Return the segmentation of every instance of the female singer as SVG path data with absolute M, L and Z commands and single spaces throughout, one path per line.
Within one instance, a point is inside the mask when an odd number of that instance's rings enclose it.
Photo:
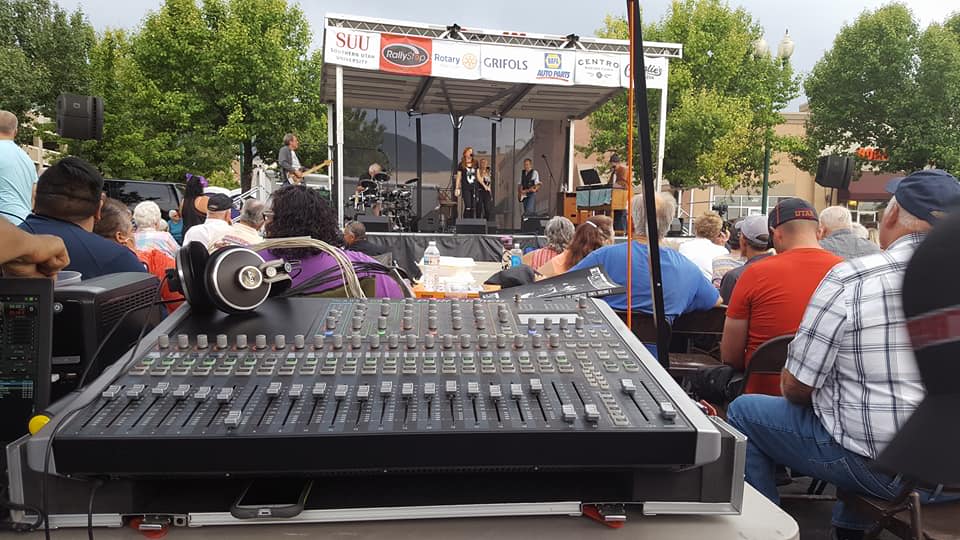
M 477 217 L 490 220 L 492 209 L 492 185 L 491 170 L 488 159 L 479 159 L 478 182 L 481 189 L 478 189 L 478 200 Z
M 455 196 L 460 197 L 463 202 L 463 212 L 462 216 L 465 218 L 473 218 L 477 217 L 478 194 L 478 165 L 473 156 L 474 154 L 473 148 L 468 146 L 463 150 L 462 159 L 458 165 L 456 173 Z

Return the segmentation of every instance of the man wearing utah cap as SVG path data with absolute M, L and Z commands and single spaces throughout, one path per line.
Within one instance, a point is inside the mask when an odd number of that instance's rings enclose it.
M 796 331 L 811 296 L 825 274 L 842 259 L 822 249 L 819 244 L 817 234 L 819 224 L 816 210 L 807 202 L 798 198 L 788 198 L 780 202 L 765 220 L 777 255 L 755 263 L 746 268 L 738 280 L 728 305 L 721 344 L 721 361 L 743 371 L 749 364 L 755 351 L 768 340 Z M 780 395 L 780 377 L 775 374 L 759 374 L 749 379 L 743 392 Z
M 880 221 L 880 242 L 884 252 L 840 263 L 827 274 L 811 299 L 790 349 L 782 377 L 783 399 L 760 396 L 741 396 L 728 408 L 728 420 L 748 438 L 746 480 L 772 501 L 779 501 L 774 479 L 775 465 L 783 464 L 795 471 L 827 481 L 844 490 L 891 499 L 899 488 L 899 478 L 873 470 L 869 465 L 890 442 L 924 397 L 924 388 L 909 339 L 901 299 L 904 270 L 926 233 L 960 201 L 960 184 L 953 176 L 941 170 L 923 170 L 893 181 L 886 187 L 893 195 Z M 838 502 L 834 508 L 833 522 L 837 539 L 860 538 L 870 522 Z

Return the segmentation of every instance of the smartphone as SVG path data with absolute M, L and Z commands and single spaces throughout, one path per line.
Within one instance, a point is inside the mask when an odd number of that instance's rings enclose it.
M 254 519 L 287 518 L 295 517 L 303 511 L 305 504 L 313 485 L 313 481 L 295 478 L 254 479 L 245 485 L 239 497 L 231 508 L 231 514 L 238 519 Z

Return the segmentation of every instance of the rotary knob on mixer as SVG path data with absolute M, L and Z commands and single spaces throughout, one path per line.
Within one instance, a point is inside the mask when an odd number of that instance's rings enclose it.
M 453 335 L 449 334 L 444 334 L 442 338 L 443 348 L 445 349 L 449 349 L 453 347 Z
M 531 337 L 531 343 L 534 348 L 539 348 L 541 347 L 542 337 L 540 334 L 533 334 Z
M 380 311 L 382 316 L 386 316 L 390 314 L 390 305 L 386 303 L 382 303 Z
M 305 336 L 301 334 L 294 335 L 294 348 L 298 350 L 305 348 Z
M 433 349 L 435 346 L 435 336 L 432 334 L 428 334 L 424 336 L 424 344 L 425 348 L 429 349 Z
M 158 337 L 158 347 L 161 349 L 165 349 L 169 348 L 170 344 L 169 335 L 167 334 L 160 334 Z
M 406 347 L 411 350 L 416 349 L 417 345 L 417 336 L 412 334 L 405 335 L 406 341 Z
M 523 348 L 524 344 L 524 339 L 522 335 L 515 335 L 514 338 L 514 347 L 518 349 L 519 349 Z
M 399 345 L 399 336 L 396 334 L 391 334 L 388 338 L 388 345 L 390 349 L 396 349 Z
M 497 334 L 496 339 L 496 344 L 498 348 L 505 348 L 507 344 L 507 337 L 506 335 L 501 333 L 502 334 Z
M 428 317 L 428 329 L 431 330 L 436 330 L 437 326 L 438 320 L 436 316 L 432 316 Z
M 479 329 L 485 329 L 486 327 L 486 319 L 484 316 L 480 315 L 476 315 L 475 318 L 476 323 L 476 327 Z
M 243 334 L 238 334 L 235 339 L 236 349 L 246 349 L 248 345 L 247 335 Z
M 452 319 L 452 327 L 454 330 L 458 330 L 462 329 L 463 323 L 462 317 L 458 316 L 454 316 Z
M 465 349 L 469 349 L 471 345 L 471 336 L 468 334 L 464 334 L 460 336 L 460 344 L 461 348 Z
M 228 336 L 225 334 L 218 334 L 216 337 L 216 349 L 226 349 L 228 346 Z
M 209 347 L 208 336 L 205 334 L 198 334 L 196 337 L 197 349 L 205 349 Z
M 402 326 L 404 330 L 409 330 L 413 328 L 413 318 L 410 316 L 404 316 L 402 320 Z
M 379 334 L 373 334 L 370 338 L 370 348 L 373 349 L 379 349 L 381 344 L 381 339 Z
M 584 325 L 585 319 L 581 316 L 577 316 L 575 323 L 575 328 L 578 329 L 582 329 Z
M 482 334 L 478 335 L 478 346 L 482 349 L 487 349 L 489 345 L 489 336 L 486 334 Z
M 281 350 L 286 348 L 286 344 L 285 335 L 279 334 L 274 337 L 274 346 L 276 350 Z
M 325 324 L 327 329 L 330 330 L 334 329 L 336 326 L 336 318 L 332 315 L 328 315 L 325 320 Z
M 549 335 L 549 344 L 550 348 L 558 348 L 560 345 L 560 337 L 557 333 L 553 333 Z
M 178 348 L 182 349 L 186 349 L 190 347 L 189 336 L 185 334 L 177 334 L 177 340 Z
M 363 321 L 362 317 L 358 316 L 354 316 L 352 319 L 352 327 L 354 330 L 358 330 L 361 328 Z
M 262 334 L 255 335 L 255 348 L 259 350 L 266 349 L 267 345 L 266 335 Z
M 361 346 L 362 342 L 362 338 L 360 334 L 354 334 L 352 335 L 351 336 L 351 347 L 354 349 L 359 349 Z
M 340 334 L 337 334 L 333 335 L 333 347 L 338 350 L 342 348 L 343 346 L 343 336 Z
M 324 345 L 324 334 L 316 334 L 313 338 L 313 349 L 322 349 Z

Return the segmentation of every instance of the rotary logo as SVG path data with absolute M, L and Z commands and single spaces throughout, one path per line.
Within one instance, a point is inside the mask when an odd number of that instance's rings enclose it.
M 461 62 L 463 67 L 469 70 L 473 70 L 477 68 L 479 61 L 476 55 L 472 53 L 467 53 L 462 56 Z

